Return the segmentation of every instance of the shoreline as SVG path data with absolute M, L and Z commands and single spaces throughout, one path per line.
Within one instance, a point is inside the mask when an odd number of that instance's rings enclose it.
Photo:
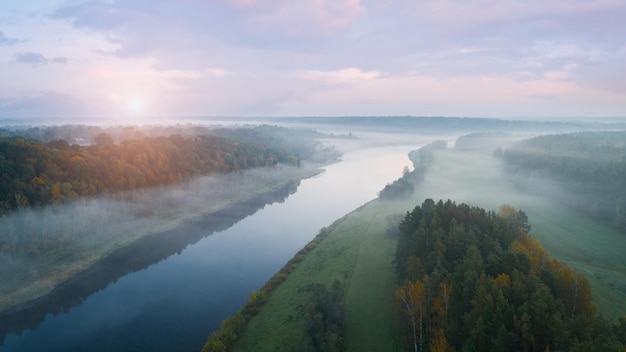
M 140 270 L 162 260 L 209 235 L 224 230 L 267 205 L 282 201 L 297 191 L 301 181 L 318 175 L 324 172 L 323 168 L 332 162 L 309 166 L 290 175 L 279 177 L 251 193 L 242 190 L 236 199 L 224 199 L 219 205 L 200 211 L 187 212 L 188 216 L 177 217 L 176 221 L 156 226 L 121 245 L 117 243 L 108 244 L 114 247 L 101 257 L 91 262 L 69 263 L 75 266 L 82 265 L 81 269 L 74 272 L 70 271 L 52 284 L 46 283 L 48 276 L 33 282 L 30 286 L 53 287 L 43 294 L 31 295 L 7 305 L 0 311 L 0 345 L 8 333 L 18 333 L 23 330 L 35 328 L 49 313 L 56 314 L 62 311 L 66 311 L 79 304 L 90 295 L 104 288 L 119 278 L 129 273 Z M 201 235 L 194 235 L 192 231 L 184 231 L 191 228 L 203 230 Z

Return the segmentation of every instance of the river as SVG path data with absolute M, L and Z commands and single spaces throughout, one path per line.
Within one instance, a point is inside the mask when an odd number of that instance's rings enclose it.
M 344 154 L 341 162 L 326 167 L 324 173 L 302 181 L 296 192 L 283 202 L 269 205 L 225 230 L 205 237 L 181 251 L 144 269 L 126 275 L 86 298 L 72 308 L 57 314 L 48 314 L 35 329 L 7 334 L 0 352 L 25 351 L 199 351 L 210 332 L 218 328 L 222 320 L 235 312 L 247 299 L 250 292 L 259 288 L 323 227 L 370 200 L 388 183 L 401 176 L 403 167 L 411 165 L 406 154 L 431 140 L 417 140 L 411 145 L 391 146 L 379 145 L 361 149 L 353 149 Z

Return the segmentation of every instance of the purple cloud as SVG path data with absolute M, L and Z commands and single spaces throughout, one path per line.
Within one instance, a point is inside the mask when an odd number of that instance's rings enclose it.
M 19 43 L 20 41 L 19 39 L 6 37 L 3 33 L 4 32 L 0 31 L 0 46 L 10 46 Z
M 49 62 L 54 63 L 66 64 L 67 62 L 67 58 L 63 57 L 57 57 L 49 60 Z
M 73 26 L 79 28 L 88 28 L 102 30 L 111 30 L 119 27 L 131 19 L 128 13 L 117 8 L 114 3 L 95 1 L 89 1 L 65 6 L 59 8 L 50 15 L 54 19 L 71 19 Z
M 45 56 L 40 53 L 28 52 L 23 53 L 15 53 L 14 58 L 15 62 L 26 64 L 34 65 L 44 65 L 50 63 L 58 63 L 65 64 L 68 60 L 64 57 L 58 57 L 50 59 L 46 58 Z

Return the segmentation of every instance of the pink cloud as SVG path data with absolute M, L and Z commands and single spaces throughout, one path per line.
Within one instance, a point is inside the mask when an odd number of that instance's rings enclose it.
M 366 12 L 365 7 L 360 2 L 360 0 L 346 0 L 340 1 L 318 0 L 314 0 L 313 3 L 319 21 L 328 27 L 334 28 L 347 26 L 349 24 L 358 17 Z
M 334 30 L 347 27 L 367 12 L 366 8 L 361 4 L 361 0 L 340 0 L 336 1 L 326 0 L 314 0 L 292 1 L 283 0 L 275 1 L 270 5 L 262 4 L 254 0 L 230 0 L 231 4 L 238 7 L 255 8 L 258 14 L 251 16 L 250 21 L 255 27 L 272 32 L 292 36 L 312 36 L 328 34 Z

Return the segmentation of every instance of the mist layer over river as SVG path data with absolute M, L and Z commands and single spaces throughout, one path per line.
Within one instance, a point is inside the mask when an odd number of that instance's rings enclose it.
M 322 228 L 371 199 L 388 183 L 401 176 L 402 168 L 411 165 L 406 153 L 430 141 L 429 139 L 402 146 L 380 146 L 354 150 L 345 154 L 341 162 L 327 167 L 325 172 L 313 178 L 302 181 L 298 190 L 283 203 L 275 203 L 240 221 L 230 228 L 207 237 L 162 261 L 140 271 L 126 275 L 88 298 L 68 312 L 55 315 L 50 314 L 35 330 L 26 330 L 19 335 L 8 334 L 0 351 L 175 351 L 199 351 L 210 332 L 218 328 L 223 319 L 236 311 L 247 299 L 250 292 L 259 288 Z

